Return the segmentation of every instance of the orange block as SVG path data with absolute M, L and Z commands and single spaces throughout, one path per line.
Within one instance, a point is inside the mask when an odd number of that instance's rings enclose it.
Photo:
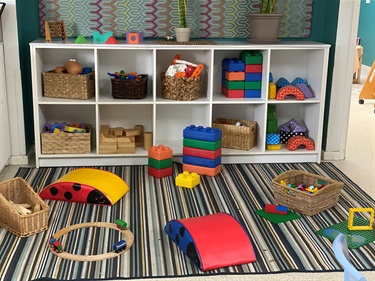
M 231 72 L 225 71 L 225 78 L 228 80 L 232 81 L 245 80 L 245 72 Z
M 139 44 L 143 42 L 143 33 L 141 32 L 127 32 L 126 35 L 126 40 L 128 44 Z
M 158 146 L 152 146 L 148 151 L 148 157 L 158 160 L 163 160 L 167 159 L 172 158 L 172 151 L 168 146 L 160 145 Z
M 194 172 L 200 175 L 214 176 L 220 173 L 221 171 L 221 165 L 216 166 L 215 168 L 211 168 L 207 167 L 193 165 L 187 164 L 183 164 L 183 171 Z

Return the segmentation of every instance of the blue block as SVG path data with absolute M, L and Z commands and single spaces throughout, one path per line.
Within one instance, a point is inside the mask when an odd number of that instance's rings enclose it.
M 184 155 L 183 158 L 183 164 L 188 164 L 205 167 L 214 168 L 221 164 L 221 156 L 218 157 L 214 159 L 203 158 L 191 156 L 188 156 Z
M 205 127 L 201 126 L 200 126 L 191 125 L 186 127 L 183 131 L 183 137 L 185 138 L 199 140 L 214 142 L 218 141 L 218 140 L 222 139 L 222 131 L 218 128 Z
M 222 68 L 228 71 L 245 71 L 245 64 L 242 60 L 234 58 L 226 58 L 222 60 Z
M 262 81 L 262 73 L 246 73 L 245 76 L 245 81 Z
M 245 98 L 260 98 L 261 96 L 261 90 L 245 90 Z
M 272 133 L 267 133 L 266 136 L 266 144 L 279 144 L 280 142 L 280 134 Z
M 288 212 L 288 207 L 280 205 L 277 205 L 276 208 L 277 211 L 282 212 Z

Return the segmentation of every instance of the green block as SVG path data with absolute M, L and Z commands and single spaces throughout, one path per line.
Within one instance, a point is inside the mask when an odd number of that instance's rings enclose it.
M 219 140 L 215 142 L 204 141 L 185 138 L 183 140 L 183 146 L 201 149 L 210 150 L 216 150 L 222 147 L 222 139 Z
M 262 64 L 263 58 L 262 53 L 261 53 L 257 51 L 253 51 L 245 50 L 247 51 L 243 51 L 240 53 L 240 57 L 245 63 L 246 64 Z
M 278 131 L 278 120 L 276 119 L 267 119 L 267 123 L 266 132 L 269 133 L 277 133 Z
M 265 210 L 256 210 L 256 213 L 260 216 L 270 221 L 275 224 L 276 224 L 293 220 L 301 218 L 299 217 L 301 216 L 293 212 L 289 211 L 288 212 L 286 215 L 269 213 L 264 211 Z
M 149 157 L 148 160 L 148 165 L 154 168 L 159 170 L 162 169 L 170 167 L 172 167 L 172 158 L 170 158 L 162 160 L 157 160 L 153 158 Z
M 82 44 L 87 43 L 87 41 L 84 36 L 80 35 L 76 38 L 76 39 L 74 43 L 77 44 Z
M 243 81 L 231 81 L 224 79 L 223 80 L 223 86 L 227 88 L 227 89 L 234 90 L 243 90 L 245 86 L 245 82 Z
M 262 82 L 260 81 L 245 81 L 245 90 L 260 90 L 262 85 Z

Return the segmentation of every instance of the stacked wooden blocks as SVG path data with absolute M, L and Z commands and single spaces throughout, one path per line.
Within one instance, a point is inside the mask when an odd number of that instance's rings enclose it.
M 183 134 L 183 171 L 194 172 L 201 175 L 215 176 L 221 172 L 221 157 L 222 135 L 222 131 L 217 128 L 199 126 L 191 125 L 184 129 Z
M 101 125 L 100 131 L 99 146 L 99 154 L 130 154 L 135 153 L 136 146 L 143 146 L 143 126 L 139 125 L 136 126 L 132 129 L 127 129 L 120 127 L 112 128 L 108 125 Z
M 157 178 L 161 178 L 169 176 L 171 176 L 173 171 L 172 168 L 173 163 L 172 160 L 172 150 L 167 146 L 160 145 L 158 146 L 152 146 L 148 151 L 148 174 L 152 176 Z
M 222 93 L 229 98 L 261 98 L 262 72 L 263 57 L 261 53 L 256 51 L 242 51 L 240 54 L 240 59 L 234 58 L 225 58 L 222 62 Z

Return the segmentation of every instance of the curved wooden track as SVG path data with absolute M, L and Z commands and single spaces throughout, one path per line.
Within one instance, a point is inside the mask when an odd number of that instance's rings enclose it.
M 76 255 L 65 252 L 65 251 L 61 253 L 57 253 L 53 250 L 51 246 L 49 246 L 50 251 L 55 255 L 61 258 L 77 261 L 96 261 L 108 259 L 116 257 L 123 254 L 131 248 L 133 244 L 134 240 L 134 236 L 132 232 L 128 229 L 122 230 L 117 228 L 117 225 L 113 223 L 101 222 L 88 222 L 90 223 L 85 223 L 73 225 L 60 230 L 51 236 L 57 240 L 64 235 L 74 230 L 83 228 L 94 227 L 101 227 L 114 229 L 120 231 L 123 235 L 126 241 L 126 249 L 118 253 L 112 252 L 96 255 Z

